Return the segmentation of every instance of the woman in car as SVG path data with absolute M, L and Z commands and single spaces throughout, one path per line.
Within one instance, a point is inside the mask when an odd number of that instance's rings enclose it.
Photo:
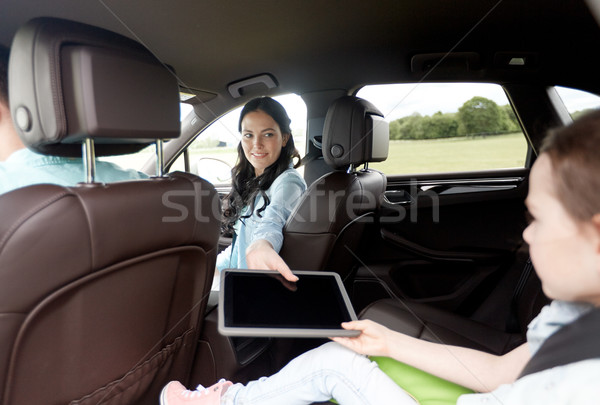
M 306 182 L 293 166 L 293 159 L 300 158 L 295 146 L 290 127 L 291 121 L 282 105 L 274 99 L 267 97 L 260 97 L 249 101 L 241 111 L 238 128 L 242 137 L 238 147 L 238 160 L 232 171 L 232 188 L 230 194 L 225 198 L 224 219 L 224 229 L 234 233 L 234 239 L 232 245 L 219 254 L 217 261 L 217 271 L 227 268 L 246 268 L 278 270 L 287 280 L 294 281 L 298 280 L 277 253 L 281 248 L 283 241 L 282 229 L 294 206 L 306 188 Z
M 334 398 L 341 404 L 417 404 L 408 387 L 400 387 L 384 374 L 366 355 L 390 357 L 477 392 L 454 397 L 451 403 L 462 405 L 485 403 L 502 404 L 596 404 L 600 395 L 600 348 L 597 342 L 600 331 L 600 196 L 600 159 L 600 111 L 596 111 L 565 128 L 550 132 L 531 171 L 529 193 L 526 204 L 533 219 L 522 235 L 530 248 L 530 254 L 546 295 L 554 300 L 529 325 L 526 343 L 504 355 L 498 356 L 471 349 L 429 342 L 404 335 L 367 320 L 345 323 L 343 328 L 362 331 L 357 338 L 340 338 L 297 357 L 275 375 L 242 385 L 222 380 L 208 389 L 187 390 L 178 382 L 170 382 L 161 393 L 161 405 L 194 404 L 307 404 Z

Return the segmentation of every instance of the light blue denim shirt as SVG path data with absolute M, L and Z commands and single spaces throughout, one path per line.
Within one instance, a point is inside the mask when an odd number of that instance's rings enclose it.
M 226 268 L 247 268 L 245 253 L 247 247 L 254 241 L 264 239 L 270 242 L 275 251 L 279 252 L 283 243 L 282 229 L 295 206 L 306 189 L 306 183 L 299 173 L 294 168 L 289 168 L 278 176 L 266 192 L 270 202 L 259 218 L 256 210 L 263 206 L 263 199 L 260 195 L 256 197 L 254 213 L 248 218 L 238 220 L 234 226 L 237 236 L 234 246 L 230 246 L 218 255 L 216 268 L 220 271 Z M 247 214 L 250 207 L 246 207 L 241 213 Z
M 4 162 L 0 162 L 0 193 L 4 193 L 14 189 L 35 184 L 53 184 L 65 186 L 73 186 L 80 182 L 85 181 L 85 176 L 82 159 L 42 155 L 25 148 L 12 153 Z M 125 170 L 112 163 L 97 160 L 96 165 L 96 182 L 108 183 L 125 180 L 131 180 L 147 178 L 146 174 L 132 170 Z
M 496 405 L 565 404 L 583 405 L 600 403 L 600 359 L 590 359 L 548 369 L 522 377 L 512 384 L 503 385 L 490 393 L 480 394 L 466 394 L 459 398 L 457 405 L 470 405 L 479 404 Z M 545 340 L 563 326 L 572 322 L 593 308 L 591 304 L 577 303 L 561 301 L 554 301 L 549 305 L 544 307 L 540 313 L 530 324 L 528 328 L 527 338 L 532 355 L 536 352 Z

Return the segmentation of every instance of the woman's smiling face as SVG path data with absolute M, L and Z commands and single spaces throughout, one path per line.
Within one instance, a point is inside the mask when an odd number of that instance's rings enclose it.
M 268 167 L 277 161 L 281 153 L 282 149 L 286 144 L 290 134 L 282 134 L 279 126 L 275 120 L 265 112 L 260 110 L 256 110 L 248 113 L 244 116 L 241 123 L 242 147 L 246 158 L 254 168 L 256 176 L 260 176 L 264 171 Z

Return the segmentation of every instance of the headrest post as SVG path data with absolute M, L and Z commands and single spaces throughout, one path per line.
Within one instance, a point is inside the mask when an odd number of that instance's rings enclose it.
M 159 177 L 163 177 L 164 173 L 164 162 L 163 147 L 163 143 L 162 139 L 157 139 L 155 143 L 156 149 L 156 176 Z
M 94 143 L 91 138 L 86 138 L 84 143 L 82 145 L 82 152 L 84 169 L 86 174 L 86 183 L 94 183 L 95 179 L 96 166 L 95 165 L 95 152 Z

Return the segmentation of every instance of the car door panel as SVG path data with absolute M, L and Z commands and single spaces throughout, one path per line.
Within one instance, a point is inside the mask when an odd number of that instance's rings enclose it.
M 369 283 L 372 297 L 357 297 L 360 306 L 373 299 L 378 294 L 392 296 L 429 304 L 463 313 L 472 313 L 514 261 L 516 251 L 523 245 L 521 233 L 525 226 L 523 201 L 527 190 L 527 169 L 516 170 L 455 175 L 453 180 L 449 174 L 405 177 L 389 177 L 387 189 L 377 225 L 370 229 L 371 234 L 367 235 L 361 268 L 357 272 L 357 283 Z M 360 295 L 359 288 L 355 288 L 354 295 Z

